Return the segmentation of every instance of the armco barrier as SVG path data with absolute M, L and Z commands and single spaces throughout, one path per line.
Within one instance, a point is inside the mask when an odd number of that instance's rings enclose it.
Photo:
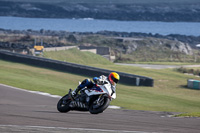
M 111 72 L 113 72 L 110 70 L 102 69 L 88 66 L 76 64 L 74 63 L 65 62 L 39 57 L 34 56 L 26 55 L 19 54 L 6 51 L 0 51 L 0 59 L 10 61 L 22 63 L 36 66 L 48 68 L 65 72 L 67 72 L 81 75 L 93 77 L 102 75 L 107 75 Z M 140 86 L 151 86 L 151 88 L 154 84 L 154 80 L 152 78 L 136 75 L 119 72 L 117 72 L 120 76 L 120 83 L 129 85 Z

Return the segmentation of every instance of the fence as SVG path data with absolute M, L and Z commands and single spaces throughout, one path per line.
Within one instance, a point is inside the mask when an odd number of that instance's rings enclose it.
M 72 63 L 49 59 L 35 56 L 25 55 L 14 53 L 6 51 L 0 51 L 0 59 L 10 61 L 22 63 L 32 65 L 39 67 L 43 67 L 47 68 L 61 71 L 75 74 L 93 77 L 102 75 L 107 75 L 111 72 L 113 72 L 110 70 L 102 69 L 88 66 Z M 154 84 L 154 80 L 151 78 L 137 75 L 129 74 L 121 72 L 117 72 L 120 76 L 120 81 L 119 83 L 130 85 L 139 86 L 151 86 L 151 88 Z

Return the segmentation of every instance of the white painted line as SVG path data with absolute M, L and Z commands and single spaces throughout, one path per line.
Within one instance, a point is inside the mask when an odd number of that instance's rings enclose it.
M 1 84 L 0 85 L 3 86 L 8 87 L 14 89 L 27 92 L 37 94 L 46 96 L 56 98 L 61 98 L 61 96 L 56 95 L 52 95 L 48 93 L 37 91 L 31 91 L 19 88 L 7 85 Z M 121 107 L 112 105 L 111 105 L 107 108 L 114 109 L 121 109 Z
M 114 109 L 121 109 L 121 107 L 112 105 L 111 105 L 107 108 Z
M 61 96 L 56 95 L 52 95 L 48 93 L 36 91 L 31 91 L 19 88 L 7 85 L 1 84 L 0 85 L 3 86 L 7 87 L 18 90 L 32 93 L 37 94 L 38 94 L 51 97 L 57 98 L 61 98 Z
M 28 91 L 28 92 L 42 95 L 51 97 L 56 98 L 61 98 L 61 96 L 56 95 L 52 95 L 48 93 L 36 91 Z
M 112 130 L 100 129 L 96 129 L 82 128 L 72 128 L 58 127 L 53 127 L 39 126 L 29 126 L 23 125 L 25 126 L 17 125 L 0 125 L 0 127 L 8 127 L 12 128 L 10 127 L 23 128 L 30 128 L 45 129 L 53 129 L 68 130 L 73 130 L 88 131 L 93 131 L 108 132 L 112 132 L 116 133 L 114 132 L 129 133 L 150 133 L 150 132 L 137 131 L 133 131 L 119 130 Z M 155 133 L 156 132 L 151 132 L 151 133 Z

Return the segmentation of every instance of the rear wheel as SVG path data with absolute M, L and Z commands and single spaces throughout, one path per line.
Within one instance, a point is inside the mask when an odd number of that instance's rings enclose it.
M 93 101 L 94 102 L 90 105 L 89 109 L 89 112 L 92 114 L 96 114 L 101 113 L 108 107 L 110 103 L 110 99 L 107 97 L 102 97 L 101 101 L 100 99 L 101 102 L 97 103 L 97 100 Z
M 69 105 L 71 101 L 71 99 L 69 99 L 68 94 L 64 96 L 58 101 L 57 106 L 57 110 L 60 112 L 64 113 L 70 111 L 70 109 Z

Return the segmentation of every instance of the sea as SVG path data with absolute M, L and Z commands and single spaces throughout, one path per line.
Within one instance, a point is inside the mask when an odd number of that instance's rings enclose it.
M 108 20 L 104 20 L 89 18 L 76 19 L 74 18 L 70 19 L 62 18 L 26 18 L 20 17 L 4 16 L 0 16 L 0 28 L 4 29 L 17 30 L 26 30 L 30 29 L 35 30 L 42 30 L 40 29 L 49 30 L 61 31 L 76 32 L 91 32 L 106 31 L 127 32 L 137 32 L 144 33 L 159 34 L 163 35 L 176 34 L 192 36 L 200 36 L 200 22 L 169 22 L 147 21 L 128 21 Z

